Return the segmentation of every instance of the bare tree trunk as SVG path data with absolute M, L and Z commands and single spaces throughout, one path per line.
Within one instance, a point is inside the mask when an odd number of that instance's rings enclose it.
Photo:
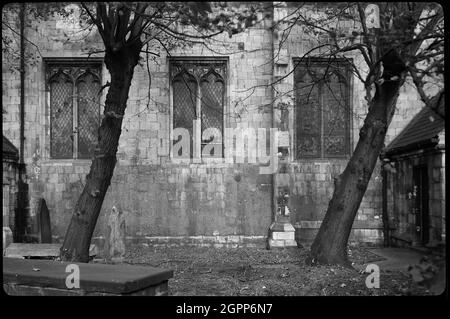
M 65 236 L 64 242 L 61 248 L 61 259 L 68 261 L 89 262 L 89 248 L 93 232 L 108 188 L 112 177 L 116 162 L 116 156 L 123 118 L 134 69 L 138 61 L 142 43 L 138 42 L 132 47 L 123 46 L 120 50 L 106 49 L 105 62 L 111 76 L 110 86 L 106 98 L 104 114 L 98 133 L 98 143 L 89 173 L 86 179 L 86 184 L 79 198 L 74 210 L 73 215 Z
M 382 84 L 377 84 L 375 94 L 369 105 L 369 110 L 360 133 L 360 137 L 356 147 L 344 171 L 335 181 L 335 189 L 324 219 L 317 235 L 311 247 L 311 257 L 319 263 L 338 264 L 350 266 L 347 256 L 347 244 L 352 225 L 365 192 L 380 153 L 384 145 L 384 141 L 388 127 L 393 116 L 400 88 L 404 84 L 405 68 L 403 63 L 396 53 L 392 52 L 385 56 L 383 60 L 384 71 Z

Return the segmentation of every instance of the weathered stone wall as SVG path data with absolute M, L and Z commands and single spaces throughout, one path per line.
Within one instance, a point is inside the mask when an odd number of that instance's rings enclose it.
M 111 185 L 106 196 L 94 236 L 105 237 L 107 212 L 116 204 L 124 211 L 127 237 L 179 236 L 265 236 L 272 219 L 272 180 L 270 175 L 259 175 L 259 164 L 239 164 L 207 162 L 181 165 L 172 163 L 170 156 L 170 135 L 171 125 L 169 63 L 165 52 L 162 48 L 149 64 L 151 76 L 150 99 L 148 104 L 149 77 L 143 53 L 143 64 L 136 67 L 130 93 L 117 155 L 118 161 Z M 28 15 L 25 34 L 40 50 L 26 41 L 27 53 L 36 56 L 36 64 L 27 63 L 25 85 L 25 157 L 30 194 L 30 215 L 33 215 L 38 197 L 45 197 L 51 216 L 52 232 L 56 240 L 61 239 L 70 220 L 73 208 L 82 189 L 90 166 L 90 160 L 56 160 L 50 158 L 50 133 L 49 95 L 45 85 L 45 64 L 42 59 L 55 57 L 84 58 L 90 49 L 102 50 L 101 38 L 94 32 L 85 35 L 77 24 L 63 19 L 52 11 L 45 19 L 34 19 Z M 273 100 L 272 88 L 263 86 L 272 82 L 275 75 L 292 70 L 293 58 L 302 56 L 316 42 L 298 28 L 294 28 L 280 55 L 287 64 L 281 69 L 270 61 L 277 43 L 269 27 L 272 21 L 268 20 L 230 38 L 225 33 L 209 43 L 209 48 L 197 44 L 175 49 L 171 56 L 202 57 L 228 57 L 225 108 L 225 127 L 271 128 L 273 120 L 272 108 L 262 107 Z M 347 159 L 333 160 L 295 160 L 291 158 L 289 169 L 291 177 L 291 196 L 289 206 L 292 212 L 291 221 L 299 228 L 308 227 L 302 222 L 321 221 L 333 190 L 333 178 L 344 169 Z M 381 179 L 377 166 L 356 219 L 363 223 L 357 237 L 374 241 L 379 234 L 381 209 Z M 19 72 L 12 73 L 3 67 L 3 104 L 8 113 L 3 116 L 3 132 L 14 144 L 19 145 Z M 420 107 L 417 96 L 409 85 L 402 88 L 397 111 L 388 134 L 388 141 L 401 129 Z M 353 82 L 352 103 L 351 147 L 355 147 L 363 120 L 367 111 L 362 84 L 355 78 Z M 293 86 L 293 76 L 289 76 L 276 87 L 281 93 L 291 91 Z M 294 124 L 292 105 L 288 114 L 288 129 L 293 137 Z M 14 12 L 5 15 L 9 22 L 18 28 L 18 14 Z M 103 66 L 101 82 L 106 83 L 109 74 Z M 18 60 L 8 60 L 3 56 L 3 65 L 17 64 Z M 232 145 L 225 143 L 225 154 L 233 154 Z M 32 4 L 47 10 L 55 4 Z M 361 58 L 354 54 L 355 62 L 362 63 Z M 244 91 L 258 85 L 254 91 Z M 104 101 L 106 89 L 100 100 Z M 3 25 L 3 32 L 8 32 Z
M 149 79 L 145 64 L 136 67 L 131 89 L 117 156 L 118 160 L 111 186 L 106 196 L 94 236 L 104 236 L 106 227 L 105 213 L 115 205 L 119 205 L 125 214 L 127 235 L 133 236 L 184 235 L 265 235 L 271 219 L 270 189 L 266 178 L 258 173 L 259 166 L 255 164 L 244 164 L 240 165 L 204 163 L 183 165 L 173 164 L 170 158 L 170 120 L 168 59 L 162 49 L 161 56 L 150 63 L 151 83 L 150 92 L 151 100 L 147 109 L 147 102 Z M 64 34 L 77 32 L 77 26 L 62 22 L 56 13 L 42 20 L 31 21 L 29 16 L 25 35 L 39 48 L 40 56 L 32 45 L 27 45 L 25 50 L 34 52 L 39 57 L 36 65 L 26 64 L 25 158 L 31 195 L 30 212 L 33 216 L 38 197 L 45 197 L 51 215 L 52 233 L 57 241 L 63 236 L 90 167 L 90 160 L 56 160 L 50 158 L 48 93 L 45 86 L 45 64 L 41 59 L 55 57 L 78 58 L 86 57 L 89 48 L 103 49 L 99 36 L 94 33 L 85 36 L 82 42 L 77 38 L 67 38 Z M 269 30 L 263 25 L 248 30 L 230 39 L 226 34 L 210 44 L 213 51 L 207 49 L 203 46 L 183 47 L 172 52 L 172 56 L 218 56 L 229 55 L 225 121 L 228 127 L 271 127 L 271 114 L 266 110 L 259 110 L 258 106 L 270 101 L 270 89 L 259 88 L 242 104 L 239 100 L 249 96 L 248 92 L 236 92 L 257 85 L 270 83 L 271 77 L 271 67 L 267 53 L 271 39 Z M 19 90 L 12 81 L 16 78 L 15 74 L 3 72 L 9 86 L 2 95 L 9 113 L 3 119 L 5 135 L 18 143 Z M 103 68 L 103 84 L 108 80 L 107 71 Z M 231 146 L 226 145 L 224 153 L 231 152 Z M 18 19 L 16 13 L 9 18 L 13 21 Z M 105 91 L 101 97 L 104 102 Z
M 265 233 L 270 222 L 270 188 L 263 184 L 258 173 L 258 167 L 230 164 L 201 165 L 190 164 L 185 166 L 174 165 L 163 167 L 154 165 L 138 166 L 119 166 L 115 173 L 112 184 L 104 203 L 116 203 L 122 208 L 127 224 L 127 229 L 131 234 L 164 236 L 231 235 L 261 235 Z
M 19 146 L 20 132 L 19 102 L 20 100 L 20 79 L 18 70 L 20 66 L 19 45 L 20 42 L 18 36 L 5 26 L 7 24 L 16 30 L 20 29 L 18 14 L 19 5 L 10 5 L 2 7 L 2 21 L 6 22 L 2 24 L 2 37 L 10 39 L 11 50 L 17 53 L 13 55 L 2 54 L 2 126 L 3 134 L 11 141 L 13 145 Z

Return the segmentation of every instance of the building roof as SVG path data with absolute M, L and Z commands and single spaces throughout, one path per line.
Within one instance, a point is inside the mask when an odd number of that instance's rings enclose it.
M 19 157 L 19 152 L 17 148 L 3 135 L 2 153 L 3 159 L 10 159 L 15 160 L 17 161 Z
M 433 143 L 437 144 L 436 138 L 440 132 L 442 132 L 445 128 L 445 121 L 442 117 L 429 107 L 424 107 L 419 113 L 415 115 L 411 121 L 407 125 L 391 142 L 385 149 L 386 155 L 422 147 L 427 144 Z

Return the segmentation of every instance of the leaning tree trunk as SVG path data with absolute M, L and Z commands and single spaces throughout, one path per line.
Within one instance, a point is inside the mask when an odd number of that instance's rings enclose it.
M 138 42 L 134 46 L 124 46 L 120 50 L 106 49 L 105 64 L 111 75 L 111 80 L 105 103 L 104 116 L 98 131 L 98 142 L 85 186 L 77 202 L 60 252 L 62 260 L 84 262 L 89 262 L 89 248 L 93 232 L 108 188 L 112 177 L 116 162 L 116 154 L 121 133 L 121 127 L 133 74 L 134 68 L 138 61 L 141 48 Z
M 383 147 L 386 134 L 389 124 L 393 116 L 400 88 L 404 84 L 405 68 L 403 63 L 396 53 L 392 52 L 383 59 L 383 84 L 377 84 L 375 94 L 369 104 L 369 110 L 360 133 L 360 137 L 356 147 L 344 171 L 335 181 L 335 189 L 324 219 L 317 235 L 311 247 L 311 256 L 314 262 L 329 264 L 338 264 L 350 266 L 347 256 L 347 244 L 352 225 L 374 169 L 379 155 Z

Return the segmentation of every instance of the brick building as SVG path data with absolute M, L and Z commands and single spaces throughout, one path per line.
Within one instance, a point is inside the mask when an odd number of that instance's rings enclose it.
M 270 9 L 270 17 L 230 38 L 226 33 L 215 37 L 208 47 L 198 44 L 173 48 L 170 57 L 161 49 L 157 57 L 142 54 L 143 62 L 136 67 L 125 116 L 117 156 L 118 160 L 94 235 L 97 240 L 105 237 L 108 215 L 114 205 L 123 212 L 128 241 L 173 242 L 238 246 L 244 244 L 265 245 L 269 229 L 277 214 L 279 202 L 284 200 L 283 209 L 299 243 L 310 242 L 320 225 L 333 191 L 333 178 L 343 170 L 354 147 L 367 110 L 363 85 L 348 70 L 341 60 L 332 61 L 343 76 L 335 76 L 331 84 L 345 88 L 339 97 L 340 113 L 323 86 L 313 92 L 321 111 L 313 112 L 299 98 L 289 94 L 302 83 L 308 83 L 326 64 L 321 58 L 312 59 L 312 72 L 306 72 L 302 65 L 291 72 L 299 58 L 317 44 L 317 40 L 295 25 L 286 40 L 280 43 L 282 29 L 280 25 L 271 29 L 274 24 L 296 8 L 294 3 Z M 96 92 L 109 78 L 100 53 L 87 58 L 90 49 L 103 50 L 99 34 L 85 31 L 76 20 L 62 19 L 51 7 L 56 4 L 26 4 L 26 8 L 39 7 L 50 14 L 41 19 L 25 16 L 24 36 L 34 43 L 25 42 L 25 53 L 33 62 L 25 65 L 24 157 L 29 188 L 29 215 L 33 216 L 39 198 L 45 198 L 51 215 L 52 232 L 55 242 L 62 239 L 89 169 L 91 153 L 96 134 L 95 126 L 102 116 L 101 104 L 105 98 L 105 89 L 98 98 Z M 204 143 L 199 136 L 206 126 L 213 126 L 224 131 L 224 138 L 219 142 L 225 159 L 233 155 L 233 148 L 226 128 L 268 129 L 276 127 L 281 131 L 279 140 L 282 153 L 280 174 L 260 174 L 260 163 L 237 163 L 207 156 L 189 164 L 173 162 L 174 127 L 183 125 L 192 135 L 192 150 L 203 150 Z M 381 177 L 379 164 L 374 172 L 353 227 L 351 241 L 378 243 L 382 241 L 381 196 Z M 3 133 L 16 145 L 20 145 L 20 72 L 10 71 L 9 67 L 20 65 L 17 57 L 6 60 L 3 55 L 3 106 L 7 113 L 3 115 Z M 413 85 L 403 85 L 396 112 L 387 136 L 388 143 L 423 106 Z M 3 7 L 3 20 L 19 29 L 18 4 Z M 327 4 L 308 4 L 305 10 L 320 14 Z M 362 57 L 354 53 L 346 56 L 364 69 Z M 191 100 L 190 90 L 198 92 L 209 102 Z M 196 125 L 191 124 L 195 114 L 191 108 L 202 113 L 202 121 Z M 256 143 L 247 142 L 247 151 L 255 151 Z M 2 33 L 18 38 L 3 25 Z M 330 115 L 336 120 L 334 132 L 330 127 Z M 148 57 L 151 77 L 151 86 L 146 61 Z M 273 88 L 267 85 L 280 79 Z M 356 26 L 348 22 L 349 30 Z

